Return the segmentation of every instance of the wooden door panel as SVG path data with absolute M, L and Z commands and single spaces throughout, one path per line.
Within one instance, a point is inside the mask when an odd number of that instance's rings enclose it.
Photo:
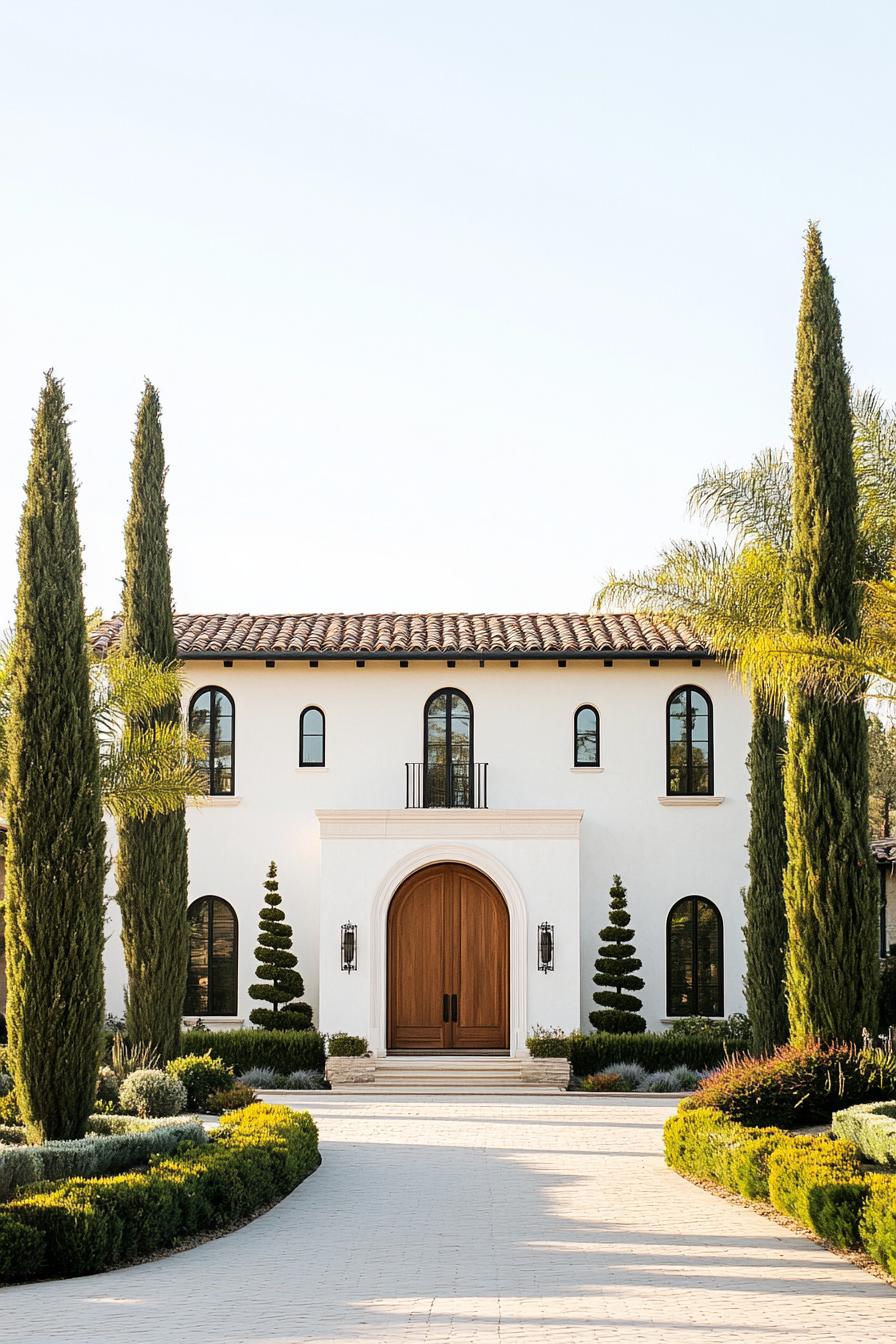
M 450 897 L 446 875 L 435 869 L 417 876 L 396 895 L 389 913 L 389 1046 L 398 1049 L 444 1049 L 447 1045 L 447 1025 L 443 1021 L 445 936 Z
M 508 1047 L 509 955 L 508 911 L 503 900 L 491 884 L 461 869 L 456 872 L 453 886 L 454 928 L 454 985 L 458 994 L 458 1021 L 453 1024 L 452 1043 L 458 1049 L 504 1049 Z

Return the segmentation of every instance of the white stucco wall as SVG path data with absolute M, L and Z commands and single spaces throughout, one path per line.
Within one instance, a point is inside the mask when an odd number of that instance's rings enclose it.
M 642 996 L 649 1025 L 658 1026 L 665 1013 L 665 920 L 672 903 L 689 893 L 710 897 L 720 908 L 725 928 L 725 1013 L 742 1009 L 742 888 L 746 879 L 748 702 L 723 669 L 710 662 L 664 661 L 652 668 L 646 661 L 572 662 L 485 663 L 413 662 L 403 669 L 395 662 L 322 662 L 233 663 L 211 660 L 186 665 L 191 688 L 219 684 L 235 699 L 235 799 L 213 800 L 189 809 L 191 898 L 213 893 L 229 901 L 239 916 L 239 1015 L 248 1019 L 257 921 L 267 863 L 275 857 L 308 998 L 324 1028 L 371 1032 L 370 919 L 376 897 L 391 870 L 414 850 L 448 843 L 488 853 L 512 875 L 523 895 L 528 917 L 526 1024 L 587 1025 L 598 931 L 606 921 L 611 876 L 619 871 L 626 886 L 646 985 Z M 468 695 L 474 708 L 474 758 L 487 763 L 490 812 L 581 812 L 580 841 L 477 834 L 475 815 L 468 836 L 453 818 L 449 834 L 321 839 L 320 811 L 405 810 L 405 762 L 423 759 L 423 708 L 430 693 L 450 685 Z M 662 806 L 665 787 L 665 707 L 670 691 L 687 683 L 707 690 L 714 704 L 716 805 Z M 572 768 L 573 714 L 582 702 L 593 703 L 601 715 L 601 770 Z M 298 716 L 309 703 L 326 712 L 326 768 L 298 768 Z M 546 977 L 535 970 L 534 927 L 545 918 L 556 926 L 557 969 Z M 338 928 L 346 919 L 359 925 L 359 973 L 350 977 L 339 971 Z M 110 913 L 109 972 L 110 1008 L 121 1008 L 123 975 L 114 909 Z M 320 967 L 328 981 L 321 996 Z

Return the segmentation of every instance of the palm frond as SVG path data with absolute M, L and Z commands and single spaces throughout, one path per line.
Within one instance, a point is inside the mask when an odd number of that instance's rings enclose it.
M 713 467 L 702 472 L 689 496 L 689 511 L 708 524 L 722 522 L 737 542 L 767 544 L 783 551 L 790 546 L 791 526 L 790 503 L 792 468 L 789 456 L 784 450 L 768 449 L 755 455 L 747 468 Z
M 167 813 L 182 805 L 186 797 L 203 794 L 205 780 L 196 766 L 204 751 L 202 743 L 185 733 L 180 722 L 156 724 L 148 729 L 127 727 L 118 735 L 103 742 L 101 749 L 101 769 L 104 803 L 119 822 L 123 817 L 141 819 L 153 813 Z

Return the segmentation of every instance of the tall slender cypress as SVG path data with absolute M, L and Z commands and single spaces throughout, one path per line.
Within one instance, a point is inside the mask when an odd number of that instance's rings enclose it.
M 760 693 L 754 690 L 752 730 L 748 758 L 750 781 L 749 882 L 744 895 L 746 922 L 744 928 L 746 958 L 745 995 L 753 1036 L 753 1049 L 758 1053 L 767 1053 L 788 1039 L 788 1015 L 784 983 L 787 923 L 783 888 L 787 854 L 783 777 L 786 730 L 783 712 L 769 704 Z
M 789 699 L 790 718 L 785 776 L 785 801 L 788 853 L 784 892 L 788 920 L 787 991 L 791 1038 L 796 1042 L 858 1038 L 864 1026 L 875 1029 L 878 971 L 875 939 L 876 903 L 868 850 L 868 764 L 866 719 L 861 701 L 840 702 L 793 687 Z M 839 310 L 817 227 L 813 223 L 807 233 L 792 403 L 792 430 L 794 453 L 792 556 L 786 598 L 787 623 L 795 633 L 833 634 L 849 640 L 858 634 L 857 558 L 858 500 L 853 456 L 848 374 L 843 355 Z
M 94 1102 L 104 996 L 103 976 L 105 841 L 98 746 L 90 694 L 81 551 L 63 385 L 51 372 L 46 377 L 32 431 L 32 451 L 18 545 L 19 581 L 10 678 L 7 883 L 7 1008 L 12 1064 L 20 1108 L 32 1141 L 81 1137 Z
M 126 1007 L 127 1033 L 133 1042 L 153 1046 L 163 1060 L 177 1054 L 186 987 L 189 934 L 187 915 L 187 834 L 183 806 L 169 812 L 124 820 L 120 826 L 117 877 L 128 985 Z M 125 530 L 125 573 L 122 601 L 123 619 L 121 645 L 123 652 L 143 655 L 166 665 L 176 660 L 164 481 L 166 476 L 159 397 L 156 388 L 147 380 L 138 411 L 131 473 L 132 495 Z M 181 710 L 175 701 L 139 727 L 177 720 Z

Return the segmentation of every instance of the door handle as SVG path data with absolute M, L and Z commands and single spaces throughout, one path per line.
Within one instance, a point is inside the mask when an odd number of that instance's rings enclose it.
M 447 994 L 443 994 L 443 1022 L 446 1023 L 450 1021 L 450 996 Z
M 458 1020 L 458 994 L 451 994 L 451 1021 L 455 1024 Z

